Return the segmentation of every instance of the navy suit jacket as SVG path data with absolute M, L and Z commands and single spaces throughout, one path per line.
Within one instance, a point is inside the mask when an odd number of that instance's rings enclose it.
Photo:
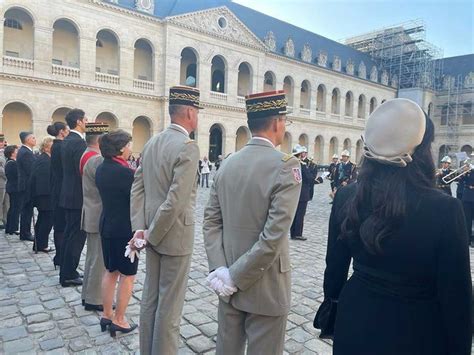
M 12 194 L 10 193 L 14 193 L 18 192 L 18 169 L 16 160 L 11 159 L 6 161 L 5 168 L 5 174 L 7 178 L 6 187 L 6 192 Z
M 27 191 L 28 187 L 28 182 L 30 178 L 33 164 L 34 160 L 35 162 L 35 157 L 32 151 L 25 146 L 21 146 L 18 151 L 16 160 L 18 169 L 18 191 L 23 192 Z

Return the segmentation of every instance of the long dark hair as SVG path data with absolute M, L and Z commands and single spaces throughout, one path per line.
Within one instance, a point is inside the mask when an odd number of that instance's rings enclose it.
M 435 166 L 431 151 L 431 145 L 434 139 L 434 124 L 426 114 L 426 130 L 422 142 L 416 149 L 413 155 L 413 161 L 403 168 L 382 164 L 370 159 L 363 159 L 358 177 L 355 195 L 344 205 L 342 213 L 345 217 L 341 226 L 341 238 L 352 240 L 359 238 L 366 250 L 373 254 L 379 254 L 383 252 L 382 244 L 384 240 L 395 232 L 406 214 L 408 190 L 421 193 L 435 188 Z M 365 219 L 359 214 L 363 207 L 369 207 L 370 213 Z

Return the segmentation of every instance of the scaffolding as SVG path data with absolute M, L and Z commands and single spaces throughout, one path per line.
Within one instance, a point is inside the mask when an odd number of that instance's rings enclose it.
M 362 52 L 369 54 L 376 63 L 378 67 L 387 72 L 392 80 L 392 86 L 398 89 L 413 88 L 418 88 L 436 90 L 437 81 L 442 75 L 442 61 L 436 60 L 442 57 L 442 50 L 430 43 L 426 41 L 426 30 L 424 22 L 418 19 L 385 28 L 361 35 L 348 38 L 342 41 L 346 44 Z

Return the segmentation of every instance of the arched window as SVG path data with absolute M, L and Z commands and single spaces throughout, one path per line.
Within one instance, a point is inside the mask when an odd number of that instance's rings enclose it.
M 271 91 L 276 89 L 276 81 L 275 74 L 272 72 L 271 71 L 267 71 L 264 76 L 264 91 Z
M 96 47 L 96 73 L 102 73 L 118 76 L 120 75 L 120 52 L 118 38 L 114 33 L 108 30 L 102 30 L 97 33 L 97 43 L 101 45 Z
M 65 117 L 69 112 L 71 109 L 67 107 L 62 107 L 57 109 L 56 109 L 52 115 L 52 122 L 61 122 L 66 123 L 65 118 Z
M 432 117 L 430 116 L 434 113 L 433 110 L 433 103 L 430 102 L 428 106 L 428 113 L 427 111 L 428 116 L 429 116 Z
M 239 65 L 238 72 L 238 96 L 244 96 L 249 95 L 252 91 L 252 75 L 251 66 L 247 63 L 244 62 Z
M 32 131 L 33 125 L 33 118 L 32 113 L 29 107 L 24 104 L 20 102 L 13 102 L 6 105 L 2 111 L 3 119 L 2 123 L 3 127 L 3 132 L 5 136 L 5 140 L 10 144 L 20 144 L 19 133 L 23 131 Z
M 364 95 L 360 95 L 358 101 L 358 118 L 365 118 L 366 112 L 366 107 L 365 109 L 366 104 L 366 100 Z
M 239 127 L 236 133 L 235 151 L 237 151 L 244 147 L 246 145 L 250 138 L 250 132 L 248 128 L 244 126 L 240 126 L 242 127 Z
M 11 57 L 15 57 L 32 60 L 34 59 L 34 23 L 32 17 L 24 10 L 20 8 L 14 7 L 5 12 L 3 43 L 3 55 Z
M 332 157 L 334 154 L 338 154 L 338 149 L 339 151 L 338 144 L 338 140 L 336 137 L 332 137 L 330 141 L 329 148 L 329 154 L 328 161 L 331 161 Z
M 214 124 L 210 129 L 209 134 L 209 148 L 208 159 L 212 162 L 216 161 L 219 155 L 223 155 L 223 149 L 224 135 L 222 126 L 218 124 Z
M 349 90 L 346 94 L 345 103 L 345 116 L 353 117 L 353 93 L 350 91 Z
M 375 97 L 372 97 L 370 101 L 370 105 L 369 114 L 373 114 L 372 113 L 377 107 L 377 101 Z
M 309 142 L 307 134 L 304 133 L 300 135 L 298 140 L 298 144 L 307 148 L 307 149 L 309 148 L 308 145 Z
M 311 88 L 310 84 L 308 80 L 304 80 L 301 85 L 300 96 L 300 108 L 308 110 L 310 109 L 311 99 Z
M 194 87 L 198 87 L 198 77 L 197 62 L 197 58 L 196 51 L 192 48 L 187 47 L 183 49 L 181 53 L 180 70 L 180 84 L 189 86 Z
M 211 91 L 223 93 L 227 92 L 226 91 L 226 65 L 222 57 L 216 56 L 212 59 L 211 66 Z
M 79 33 L 75 25 L 70 21 L 66 19 L 60 19 L 55 22 L 53 26 L 53 52 L 52 63 L 56 65 L 69 66 L 67 67 L 79 68 L 80 55 L 79 44 Z
M 320 164 L 323 162 L 324 156 L 324 140 L 322 136 L 320 135 L 319 135 L 315 138 L 314 147 L 314 158 L 315 162 Z
M 284 78 L 283 89 L 285 91 L 287 100 L 288 100 L 288 105 L 291 107 L 295 106 L 294 105 L 293 99 L 294 83 L 293 79 L 289 76 L 287 76 Z
M 356 164 L 359 164 L 362 157 L 363 147 L 363 142 L 362 140 L 358 140 L 356 144 Z
M 95 122 L 106 123 L 109 125 L 109 129 L 116 129 L 118 126 L 118 121 L 117 117 L 113 114 L 109 112 L 103 112 L 99 114 L 95 120 Z
M 153 76 L 154 78 L 154 56 L 153 49 L 149 41 L 145 39 L 140 39 L 135 42 L 134 51 L 134 79 L 142 80 L 147 81 L 154 81 Z
M 332 92 L 331 105 L 331 113 L 334 114 L 340 114 L 340 93 L 339 89 L 335 88 Z
M 139 116 L 133 121 L 132 138 L 133 144 L 132 146 L 134 154 L 138 154 L 142 152 L 143 148 L 147 141 L 151 138 L 152 134 L 151 121 L 148 117 L 143 116 Z
M 316 106 L 317 111 L 324 112 L 326 111 L 326 87 L 322 84 L 320 84 L 317 89 L 317 108 Z

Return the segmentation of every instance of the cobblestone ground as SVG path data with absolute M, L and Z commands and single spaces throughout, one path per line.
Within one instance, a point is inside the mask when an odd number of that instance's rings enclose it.
M 81 305 L 81 288 L 61 288 L 58 284 L 58 271 L 54 270 L 50 255 L 32 253 L 31 243 L 19 241 L 17 236 L 5 236 L 0 233 L 0 354 L 33 353 L 60 354 L 72 353 L 103 354 L 139 353 L 138 333 L 119 335 L 114 340 L 106 333 L 101 333 L 99 325 L 99 314 L 95 312 L 86 312 Z M 327 183 L 316 187 L 315 199 L 308 207 L 305 226 L 306 242 L 291 241 L 292 275 L 292 308 L 288 318 L 285 349 L 285 354 L 331 354 L 331 343 L 318 339 L 318 332 L 311 326 L 314 314 L 322 299 L 322 287 L 328 218 L 330 209 Z M 217 331 L 217 296 L 206 287 L 207 263 L 201 230 L 203 210 L 208 197 L 208 188 L 199 190 L 197 206 L 196 240 L 181 326 L 180 354 L 214 354 L 215 338 Z M 144 261 L 142 256 L 132 299 L 127 314 L 131 322 L 138 323 L 139 307 L 144 278 Z M 82 269 L 85 257 L 83 253 L 80 268 Z M 471 248 L 471 261 L 474 255 Z

